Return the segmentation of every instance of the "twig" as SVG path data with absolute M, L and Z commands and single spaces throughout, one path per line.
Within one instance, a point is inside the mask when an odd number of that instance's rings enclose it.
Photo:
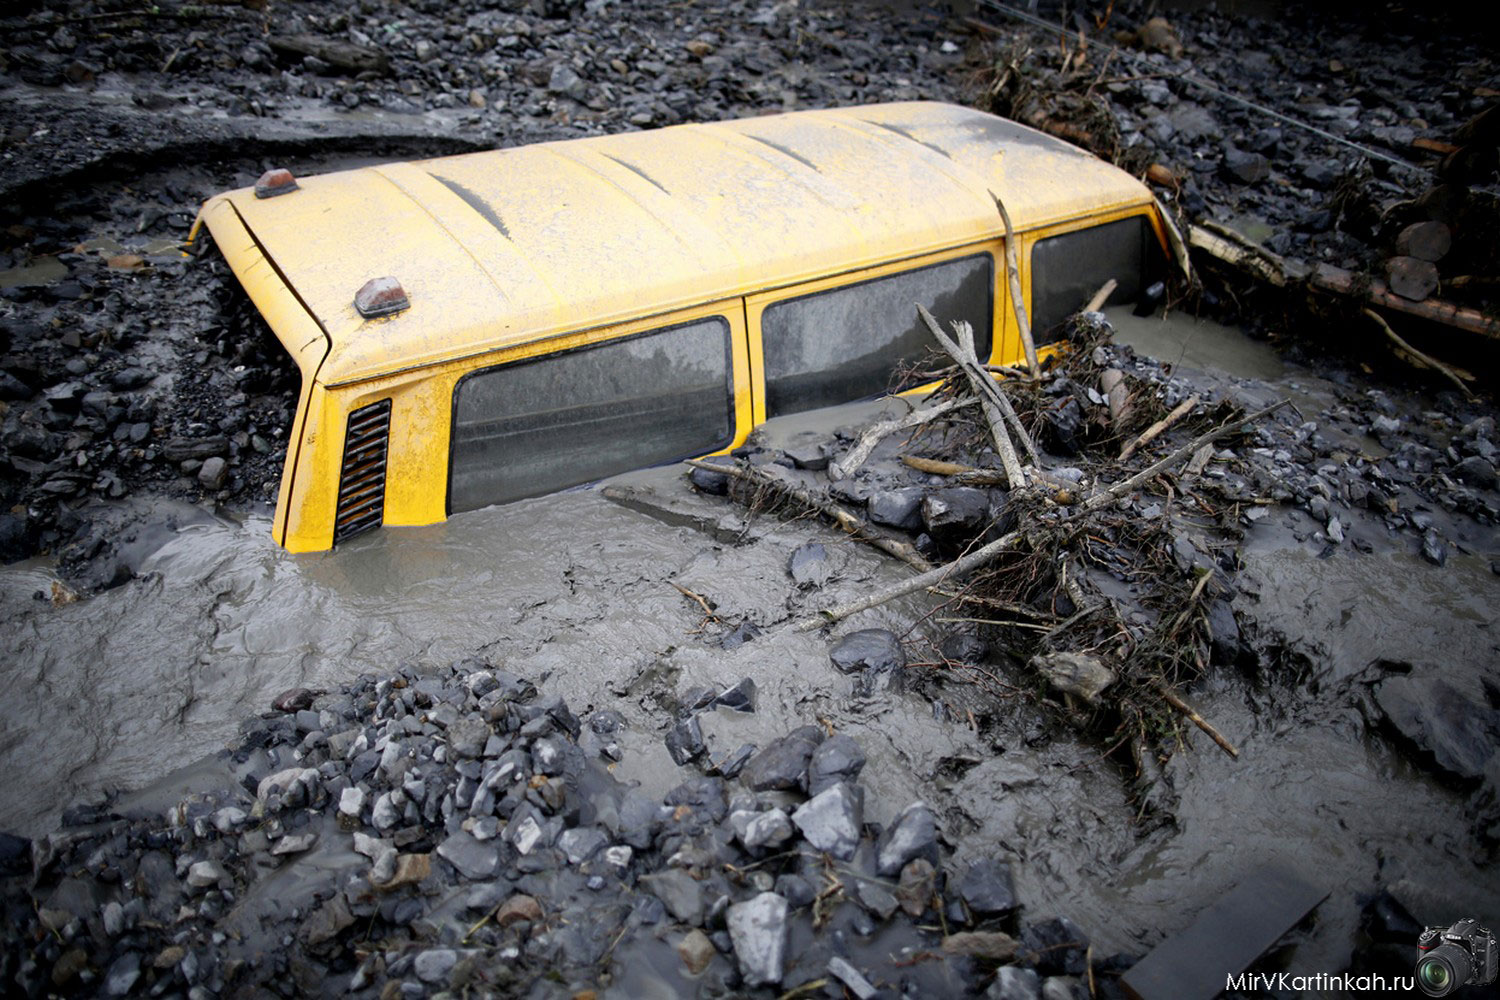
M 917 303 L 916 307 L 921 318 L 941 347 L 957 361 L 980 401 L 1010 487 L 1014 489 L 1025 488 L 1027 481 L 1009 434 L 1006 429 L 1004 414 L 991 396 L 991 392 L 1000 394 L 988 374 L 977 368 L 977 360 L 943 332 L 935 318 L 922 304 Z M 962 327 L 955 323 L 955 331 L 961 331 Z
M 1422 363 L 1435 369 L 1455 384 L 1466 397 L 1472 401 L 1476 396 L 1450 367 L 1413 347 L 1397 334 L 1381 316 L 1369 308 L 1364 308 L 1363 312 L 1380 326 L 1388 338 L 1400 348 Z
M 839 460 L 830 464 L 827 471 L 830 479 L 836 481 L 847 477 L 862 465 L 883 438 L 898 431 L 926 424 L 955 409 L 976 404 L 978 400 L 950 399 L 925 409 L 917 409 L 901 417 L 879 422 L 866 429 L 855 446 Z
M 1175 407 L 1168 415 L 1154 423 L 1123 448 L 1119 457 L 1119 461 L 1125 461 L 1138 449 L 1153 440 L 1168 429 L 1194 409 L 1200 401 L 1199 396 L 1195 394 Z
M 740 480 L 773 489 L 834 521 L 848 534 L 887 553 L 920 570 L 931 569 L 931 564 L 919 554 L 910 543 L 875 533 L 865 522 L 846 509 L 798 485 L 775 478 L 758 469 L 735 466 L 713 465 L 702 461 L 689 459 L 683 464 L 713 473 L 727 475 Z
M 1213 725 L 1208 722 L 1194 709 L 1177 695 L 1164 683 L 1160 683 L 1157 688 L 1164 701 L 1185 716 L 1206 734 L 1232 758 L 1238 759 L 1239 752 Z
M 928 474 L 955 477 L 963 485 L 982 486 L 1006 485 L 1006 477 L 1001 470 L 977 468 L 956 463 L 904 455 L 899 457 L 903 463 L 916 470 Z
M 1019 278 L 1019 269 L 1013 229 L 1007 210 L 999 197 L 994 196 L 995 204 L 1001 216 L 1005 231 L 1006 264 L 1012 303 L 1030 372 L 1035 375 L 1040 372 L 1036 349 L 1023 297 L 1023 292 Z
M 969 617 L 944 617 L 934 619 L 935 622 L 945 624 L 979 624 L 1018 628 L 1045 632 L 1050 628 L 1045 625 L 1032 622 L 1027 622 Z
M 1227 422 L 1212 430 L 1204 433 L 1138 473 L 1088 498 L 1075 516 L 1097 510 L 1151 480 L 1185 456 L 1209 443 L 1245 427 L 1287 404 L 1288 400 L 1282 399 L 1245 417 Z
M 707 621 L 716 622 L 723 621 L 714 612 L 704 597 L 680 585 L 674 581 L 667 581 L 678 591 L 685 596 L 695 601 L 701 608 Z
M 1016 530 L 948 564 L 940 566 L 852 602 L 826 609 L 811 617 L 797 623 L 793 626 L 796 631 L 811 631 L 824 625 L 836 623 L 861 611 L 870 609 L 895 599 L 936 585 L 951 577 L 962 576 L 991 561 L 1013 546 L 1025 536 Z

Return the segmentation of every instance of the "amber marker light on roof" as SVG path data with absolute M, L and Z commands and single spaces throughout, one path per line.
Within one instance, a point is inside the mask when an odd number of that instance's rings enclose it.
M 265 171 L 257 181 L 254 190 L 255 197 L 261 199 L 270 198 L 290 193 L 298 189 L 298 184 L 289 170 L 282 168 L 277 168 Z
M 395 277 L 386 276 L 370 279 L 356 293 L 354 304 L 360 315 L 367 319 L 391 315 L 406 309 L 411 305 L 404 290 Z

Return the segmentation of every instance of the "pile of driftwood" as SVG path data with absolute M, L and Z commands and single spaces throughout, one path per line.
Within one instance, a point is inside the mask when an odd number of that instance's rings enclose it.
M 954 317 L 946 330 L 922 305 L 915 306 L 946 361 L 941 388 L 910 414 L 873 425 L 828 468 L 831 481 L 851 476 L 888 435 L 944 425 L 952 454 L 994 456 L 993 467 L 904 453 L 902 462 L 954 484 L 1003 488 L 1005 530 L 985 523 L 950 561 L 935 566 L 902 534 L 873 525 L 821 489 L 796 483 L 764 467 L 688 464 L 733 477 L 739 487 L 730 494 L 762 510 L 771 498 L 797 514 L 813 511 L 918 571 L 909 580 L 829 608 L 791 626 L 810 632 L 898 598 L 921 593 L 932 595 L 938 620 L 978 624 L 1007 660 L 1057 695 L 1073 717 L 1117 745 L 1173 747 L 1182 718 L 1190 720 L 1233 757 L 1237 749 L 1179 693 L 1203 673 L 1209 658 L 1208 606 L 1226 587 L 1213 565 L 1184 567 L 1174 555 L 1174 523 L 1196 516 L 1233 535 L 1238 518 L 1212 497 L 1213 485 L 1197 477 L 1222 441 L 1244 433 L 1283 403 L 1246 414 L 1227 404 L 1209 405 L 1192 396 L 1169 410 L 1109 362 L 1108 325 L 1088 311 L 1075 318 L 1072 344 L 1043 363 L 1038 359 L 1020 294 L 1011 295 L 1028 356 L 1025 369 L 996 369 L 977 358 L 971 326 Z M 1055 399 L 1043 389 L 1060 378 L 1095 387 L 1112 426 L 1063 462 L 1047 456 L 1037 439 Z M 1094 584 L 1104 573 L 1129 576 L 1139 584 L 1128 608 Z M 1134 512 L 1145 498 L 1171 515 L 1143 518 Z M 1198 432 L 1166 448 L 1163 441 L 1189 427 Z

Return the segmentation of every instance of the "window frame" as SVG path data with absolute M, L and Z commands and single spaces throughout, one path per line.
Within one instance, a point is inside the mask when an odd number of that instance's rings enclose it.
M 743 311 L 737 298 L 702 305 L 661 325 L 648 325 L 663 319 L 661 315 L 643 318 L 614 329 L 623 331 L 610 336 L 599 336 L 599 328 L 562 334 L 561 338 L 578 342 L 466 370 L 454 380 L 448 392 L 449 402 L 447 464 L 445 472 L 444 508 L 446 516 L 519 500 L 494 499 L 478 507 L 466 507 L 456 511 L 453 505 L 453 491 L 458 443 L 457 425 L 460 390 L 471 379 L 503 369 L 517 369 L 572 354 L 610 347 L 712 320 L 721 324 L 724 349 L 727 431 L 710 446 L 660 460 L 649 467 L 671 464 L 686 458 L 721 452 L 734 446 L 749 430 L 741 424 L 747 406 L 740 390 L 745 387 L 737 343 L 744 344 Z M 610 472 L 561 489 L 571 489 L 587 485 L 620 473 Z
M 969 257 L 988 256 L 992 280 L 989 284 L 991 335 L 989 355 L 980 362 L 992 362 L 997 356 L 1004 357 L 1013 328 L 1004 322 L 1009 292 L 1002 278 L 1004 265 L 1004 239 L 993 237 L 932 253 L 887 262 L 874 266 L 844 271 L 810 280 L 782 284 L 774 288 L 747 293 L 744 298 L 751 367 L 750 379 L 753 404 L 753 423 L 756 427 L 768 419 L 764 345 L 762 319 L 765 311 L 773 306 L 829 291 L 846 289 L 881 278 L 917 271 Z M 901 390 L 898 395 L 920 394 L 931 391 L 939 382 L 933 381 Z M 1015 349 L 1019 351 L 1018 334 Z

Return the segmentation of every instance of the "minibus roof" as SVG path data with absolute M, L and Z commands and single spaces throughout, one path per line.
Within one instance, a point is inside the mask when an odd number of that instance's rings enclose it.
M 332 386 L 493 351 L 545 337 L 752 292 L 994 237 L 1003 230 L 992 197 L 1001 196 L 1018 231 L 1151 200 L 1147 189 L 1127 173 L 1080 149 L 1023 126 L 978 111 L 941 103 L 913 102 L 783 114 L 525 146 L 298 178 L 298 191 L 259 200 L 251 188 L 227 192 L 207 203 L 203 216 L 237 273 L 269 265 L 287 289 L 286 307 L 310 312 L 326 335 L 317 380 Z M 392 316 L 365 320 L 354 307 L 354 294 L 369 278 L 394 276 L 408 295 L 411 307 Z M 268 322 L 294 355 L 306 361 L 306 315 L 296 323 L 262 307 Z

